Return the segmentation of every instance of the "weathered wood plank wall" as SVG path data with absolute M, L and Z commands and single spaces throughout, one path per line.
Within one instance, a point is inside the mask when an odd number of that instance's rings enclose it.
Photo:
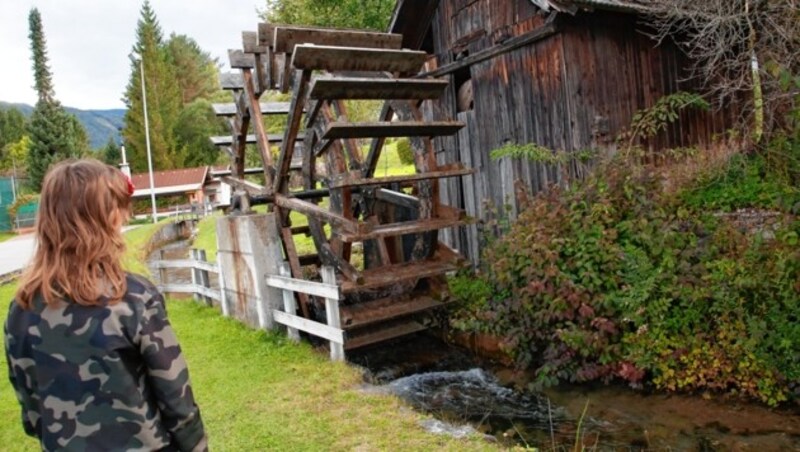
M 636 17 L 629 14 L 596 11 L 560 16 L 561 32 L 548 38 L 471 66 L 464 71 L 449 75 L 451 84 L 444 96 L 425 112 L 437 119 L 457 117 L 469 125 L 456 136 L 436 139 L 434 143 L 441 163 L 461 161 L 479 171 L 475 176 L 449 181 L 441 191 L 443 203 L 464 207 L 469 214 L 485 218 L 484 200 L 499 208 L 510 203 L 512 217 L 517 212 L 513 183 L 518 179 L 534 193 L 562 180 L 564 171 L 551 165 L 525 161 L 490 161 L 489 152 L 508 143 L 536 143 L 555 150 L 574 151 L 588 149 L 613 151 L 616 146 L 615 137 L 627 127 L 636 111 L 653 105 L 661 96 L 681 90 L 697 92 L 697 85 L 684 79 L 688 61 L 673 44 L 667 43 L 659 47 L 640 31 L 641 25 Z M 507 1 L 485 0 L 440 0 L 431 27 L 437 66 L 444 65 L 540 27 L 546 20 L 528 0 Z M 728 110 L 716 113 L 684 112 L 679 123 L 647 144 L 654 150 L 682 146 L 708 147 L 733 124 L 734 112 Z M 448 242 L 475 260 L 478 251 L 475 227 L 442 234 Z M 466 80 L 471 80 L 475 109 L 457 112 L 458 90 Z M 568 170 L 571 176 L 580 171 L 579 164 L 573 163 Z

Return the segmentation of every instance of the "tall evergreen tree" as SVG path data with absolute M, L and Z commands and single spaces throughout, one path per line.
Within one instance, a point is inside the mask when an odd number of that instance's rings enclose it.
M 137 27 L 137 41 L 133 48 L 133 54 L 137 59 L 131 63 L 131 74 L 123 100 L 127 107 L 123 134 L 132 170 L 136 172 L 146 171 L 147 163 L 140 61 L 143 63 L 146 89 L 150 138 L 153 165 L 155 169 L 171 169 L 183 166 L 185 157 L 176 142 L 174 132 L 182 104 L 181 93 L 174 66 L 170 64 L 165 48 L 161 29 L 150 3 L 146 0 L 142 7 Z
M 47 55 L 46 43 L 40 12 L 34 7 L 29 13 L 29 30 L 35 82 L 34 86 L 37 91 L 38 100 L 28 125 L 28 134 L 31 141 L 27 157 L 29 181 L 32 188 L 36 191 L 40 190 L 42 180 L 49 166 L 54 163 L 67 158 L 78 157 L 88 152 L 89 148 L 87 134 L 75 116 L 66 112 L 56 98 Z
M 8 144 L 9 144 L 18 142 L 25 134 L 26 120 L 22 112 L 16 108 L 10 108 L 6 110 L 0 110 L 0 150 Z

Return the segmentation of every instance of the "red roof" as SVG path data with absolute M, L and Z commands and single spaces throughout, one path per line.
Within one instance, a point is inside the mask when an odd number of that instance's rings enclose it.
M 156 189 L 181 186 L 197 185 L 199 189 L 204 184 L 208 170 L 207 166 L 201 167 L 159 171 L 153 173 L 154 183 Z M 133 174 L 131 178 L 134 185 L 137 190 L 146 190 L 150 188 L 149 177 L 149 173 L 140 173 L 138 174 Z

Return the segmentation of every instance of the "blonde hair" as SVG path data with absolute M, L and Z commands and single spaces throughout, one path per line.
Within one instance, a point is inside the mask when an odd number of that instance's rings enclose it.
M 37 247 L 32 262 L 23 275 L 15 299 L 24 308 L 29 309 L 35 296 L 40 293 L 47 305 L 53 305 L 63 299 L 83 305 L 100 305 L 106 302 L 114 303 L 122 299 L 127 289 L 126 276 L 120 263 L 126 246 L 120 227 L 130 215 L 131 199 L 128 180 L 118 169 L 93 159 L 63 161 L 51 168 L 44 178 L 36 224 Z

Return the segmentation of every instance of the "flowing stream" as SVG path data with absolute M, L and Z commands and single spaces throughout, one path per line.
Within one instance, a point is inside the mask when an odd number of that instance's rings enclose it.
M 365 369 L 365 390 L 392 393 L 404 399 L 416 409 L 432 414 L 436 418 L 422 425 L 433 432 L 458 436 L 477 431 L 493 441 L 509 446 L 526 446 L 549 450 L 570 450 L 576 447 L 594 450 L 674 450 L 707 451 L 747 450 L 768 451 L 800 450 L 800 410 L 793 408 L 772 410 L 761 405 L 694 396 L 647 394 L 621 386 L 586 385 L 557 387 L 538 394 L 526 390 L 530 375 L 478 360 L 468 352 L 445 344 L 433 337 L 422 335 L 405 342 L 366 350 L 350 356 L 350 360 Z

